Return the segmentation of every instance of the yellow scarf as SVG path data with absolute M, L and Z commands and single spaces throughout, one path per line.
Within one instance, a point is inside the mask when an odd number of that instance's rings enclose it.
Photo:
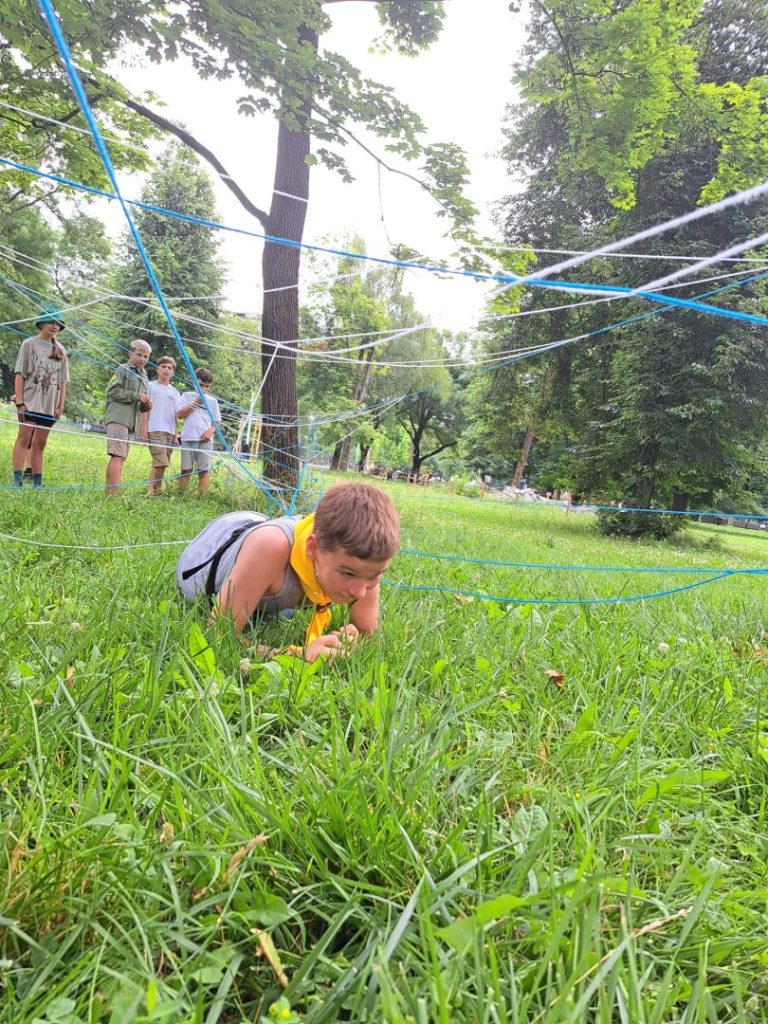
M 320 587 L 317 577 L 314 563 L 307 554 L 306 543 L 314 528 L 314 513 L 298 521 L 294 529 L 294 539 L 290 555 L 290 564 L 296 573 L 308 600 L 316 606 L 305 635 L 305 648 L 314 640 L 324 633 L 331 620 L 330 600 Z

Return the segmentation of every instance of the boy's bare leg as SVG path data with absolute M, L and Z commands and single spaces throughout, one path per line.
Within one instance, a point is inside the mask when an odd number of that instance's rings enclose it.
M 179 477 L 178 482 L 179 489 L 181 493 L 186 493 L 192 473 L 192 470 L 188 471 L 184 471 Z
M 19 426 L 18 435 L 13 447 L 12 462 L 13 469 L 18 471 L 23 470 L 27 455 L 27 452 L 30 447 L 33 434 L 35 430 L 34 426 L 23 424 Z
M 150 471 L 150 475 L 147 495 L 153 495 L 161 493 L 162 489 L 162 483 L 165 471 L 165 467 L 155 467 L 153 466 Z
M 43 466 L 43 454 L 50 432 L 48 429 L 37 428 L 34 432 L 29 453 L 29 457 L 30 467 L 33 474 L 42 474 Z
M 210 474 L 209 471 L 200 471 L 198 474 L 198 495 L 202 496 L 208 491 Z
M 106 488 L 107 494 L 115 494 L 121 483 L 122 470 L 125 459 L 114 455 L 110 457 L 106 470 Z

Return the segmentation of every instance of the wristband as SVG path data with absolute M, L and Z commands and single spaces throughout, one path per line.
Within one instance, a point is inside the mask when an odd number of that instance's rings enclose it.
M 24 402 L 20 402 L 22 403 L 14 403 L 16 407 L 17 408 L 26 407 L 26 403 Z

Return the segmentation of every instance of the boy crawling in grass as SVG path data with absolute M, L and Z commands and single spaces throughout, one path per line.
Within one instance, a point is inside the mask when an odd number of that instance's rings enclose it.
M 175 577 L 183 595 L 190 600 L 204 592 L 214 605 L 214 616 L 232 616 L 236 633 L 240 633 L 256 613 L 271 617 L 306 604 L 315 606 L 301 653 L 310 663 L 322 655 L 335 655 L 343 645 L 361 634 L 372 635 L 378 627 L 379 582 L 399 546 L 399 520 L 391 500 L 382 492 L 368 484 L 337 484 L 323 495 L 314 513 L 308 516 L 286 516 L 272 521 L 258 512 L 232 512 L 216 518 L 189 544 L 179 560 Z M 326 634 L 331 618 L 331 604 L 348 605 L 350 625 Z

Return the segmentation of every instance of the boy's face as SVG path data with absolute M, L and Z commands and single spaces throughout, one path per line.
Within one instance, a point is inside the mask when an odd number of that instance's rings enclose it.
M 175 369 L 172 364 L 166 362 L 157 364 L 157 377 L 161 384 L 168 384 L 173 376 Z
M 323 549 L 318 546 L 316 536 L 312 533 L 307 540 L 307 553 L 314 562 L 318 582 L 325 593 L 333 603 L 351 605 L 377 586 L 392 559 L 379 560 L 363 559 L 349 553 L 342 547 Z
M 152 351 L 144 348 L 132 349 L 129 352 L 129 361 L 131 362 L 140 369 L 144 369 Z

